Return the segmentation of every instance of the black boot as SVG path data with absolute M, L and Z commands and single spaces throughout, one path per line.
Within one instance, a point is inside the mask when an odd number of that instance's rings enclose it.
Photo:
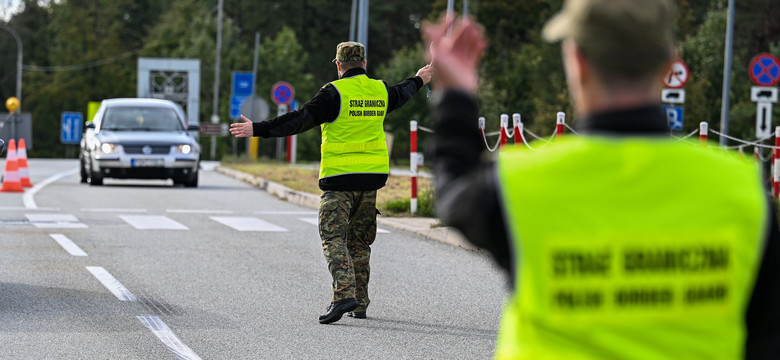
M 322 324 L 327 324 L 335 322 L 341 319 L 344 313 L 351 311 L 358 307 L 358 301 L 354 298 L 350 298 L 332 302 L 327 308 L 327 313 L 319 316 L 319 322 Z

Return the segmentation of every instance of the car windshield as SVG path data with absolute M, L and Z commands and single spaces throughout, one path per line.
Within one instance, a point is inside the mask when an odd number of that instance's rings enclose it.
M 175 111 L 169 108 L 155 107 L 116 107 L 107 109 L 101 125 L 101 130 L 118 131 L 184 131 L 183 126 L 179 120 Z

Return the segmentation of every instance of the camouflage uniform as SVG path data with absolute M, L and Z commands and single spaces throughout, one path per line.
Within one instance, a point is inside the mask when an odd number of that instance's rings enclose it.
M 323 252 L 333 279 L 333 302 L 350 298 L 356 298 L 360 306 L 353 311 L 359 312 L 365 311 L 370 302 L 368 295 L 368 286 L 370 271 L 369 261 L 371 250 L 370 245 L 374 242 L 376 235 L 376 190 L 371 191 L 324 191 L 321 197 L 319 213 L 319 229 Z

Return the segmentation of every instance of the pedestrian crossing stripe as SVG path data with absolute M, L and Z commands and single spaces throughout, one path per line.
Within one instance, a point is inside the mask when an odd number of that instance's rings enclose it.
M 25 216 L 32 224 L 38 228 L 88 228 L 86 224 L 82 223 L 74 216 L 70 214 L 25 214 Z
M 173 220 L 165 216 L 147 215 L 119 215 L 120 218 L 137 229 L 142 230 L 189 230 L 189 228 L 184 225 Z
M 274 232 L 285 232 L 289 231 L 288 229 L 275 225 L 255 217 L 209 217 L 213 220 L 239 231 L 251 231 Z

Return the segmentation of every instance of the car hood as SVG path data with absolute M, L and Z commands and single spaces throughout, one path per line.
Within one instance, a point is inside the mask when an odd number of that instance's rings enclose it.
M 123 144 L 191 144 L 195 143 L 194 139 L 184 131 L 180 132 L 162 132 L 130 131 L 101 131 L 95 134 L 96 138 L 103 142 Z

